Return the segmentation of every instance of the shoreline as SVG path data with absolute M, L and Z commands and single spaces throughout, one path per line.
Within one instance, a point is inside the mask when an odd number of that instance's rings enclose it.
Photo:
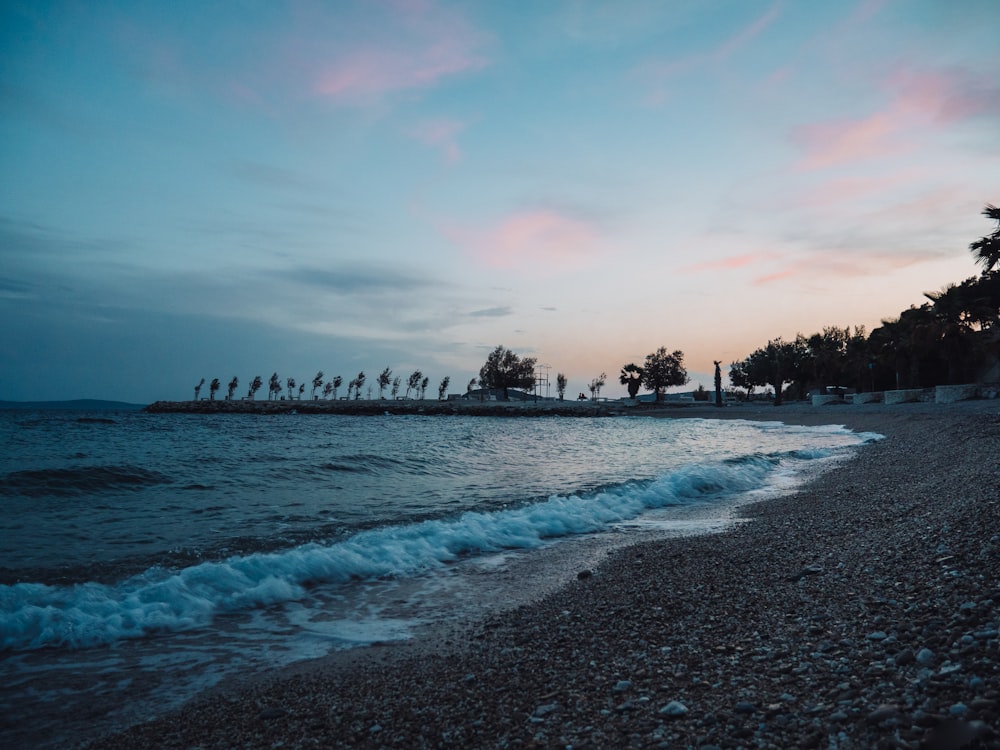
M 270 747 L 279 740 L 285 747 L 554 746 L 704 746 L 847 747 L 911 747 L 950 731 L 982 734 L 977 747 L 997 747 L 1000 706 L 1000 510 L 996 457 L 1000 448 L 1000 403 L 837 406 L 685 407 L 656 416 L 735 418 L 803 424 L 839 424 L 888 436 L 792 494 L 742 507 L 739 515 L 754 520 L 714 535 L 640 543 L 611 553 L 590 577 L 567 581 L 554 595 L 414 643 L 356 650 L 197 698 L 178 712 L 97 741 L 89 747 Z

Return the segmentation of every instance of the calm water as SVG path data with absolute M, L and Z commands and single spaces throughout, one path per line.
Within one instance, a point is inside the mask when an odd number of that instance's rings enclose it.
M 0 504 L 0 713 L 8 718 L 0 736 L 6 743 L 58 746 L 87 731 L 99 731 L 167 709 L 235 673 L 251 673 L 373 641 L 407 638 L 428 625 L 502 606 L 544 591 L 597 560 L 607 549 L 635 539 L 719 528 L 735 501 L 784 489 L 875 435 L 856 435 L 838 427 L 809 428 L 724 420 L 408 417 L 99 414 L 0 412 Z

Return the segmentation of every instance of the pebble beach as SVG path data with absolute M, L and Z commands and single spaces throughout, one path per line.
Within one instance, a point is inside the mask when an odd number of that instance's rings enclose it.
M 740 407 L 664 413 L 668 416 L 726 417 L 803 424 L 837 424 L 886 435 L 792 494 L 738 508 L 739 521 L 720 534 L 646 542 L 615 551 L 596 567 L 569 577 L 557 591 L 535 602 L 403 644 L 378 645 L 302 665 L 262 680 L 230 685 L 196 699 L 178 711 L 89 743 L 91 750 L 116 748 L 507 747 L 600 748 L 1000 748 L 1000 400 L 950 404 Z

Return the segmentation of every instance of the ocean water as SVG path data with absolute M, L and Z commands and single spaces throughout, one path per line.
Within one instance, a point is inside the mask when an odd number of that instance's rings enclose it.
M 407 638 L 543 594 L 597 563 L 609 549 L 641 539 L 715 530 L 725 526 L 736 503 L 784 491 L 877 435 L 853 433 L 839 426 L 799 427 L 731 420 L 623 418 L 528 418 L 290 415 L 173 415 L 0 411 L 0 635 L 0 744 L 58 747 L 171 708 L 234 675 L 247 676 L 342 649 Z

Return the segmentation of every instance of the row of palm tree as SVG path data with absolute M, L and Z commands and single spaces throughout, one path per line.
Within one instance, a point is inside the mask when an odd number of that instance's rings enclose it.
M 288 377 L 283 383 L 277 372 L 273 372 L 268 382 L 268 400 L 276 399 L 301 400 L 307 387 L 305 381 L 298 383 L 295 378 Z M 324 382 L 325 375 L 321 370 L 311 380 L 311 395 L 314 400 L 325 399 L 336 400 L 338 392 L 343 384 L 343 377 L 338 375 Z M 392 369 L 387 367 L 379 375 L 377 381 L 379 399 L 383 399 L 388 388 L 393 399 L 397 398 L 402 386 L 401 376 L 392 377 Z M 415 398 L 424 399 L 431 379 L 417 369 L 407 378 L 405 398 L 410 399 L 413 392 Z M 362 371 L 348 382 L 347 400 L 361 399 L 367 378 L 366 373 Z M 263 379 L 258 375 L 250 381 L 246 399 L 255 400 L 257 392 L 263 387 Z M 233 376 L 228 385 L 226 400 L 232 400 L 239 385 L 239 377 Z M 447 376 L 440 381 L 438 388 L 438 399 L 444 400 L 451 378 Z M 222 385 L 218 378 L 213 378 L 209 386 L 209 399 L 214 400 Z M 194 388 L 194 399 L 198 401 L 206 378 L 202 378 Z M 373 385 L 368 385 L 367 396 L 370 400 L 373 396 Z M 282 396 L 284 390 L 288 395 Z

